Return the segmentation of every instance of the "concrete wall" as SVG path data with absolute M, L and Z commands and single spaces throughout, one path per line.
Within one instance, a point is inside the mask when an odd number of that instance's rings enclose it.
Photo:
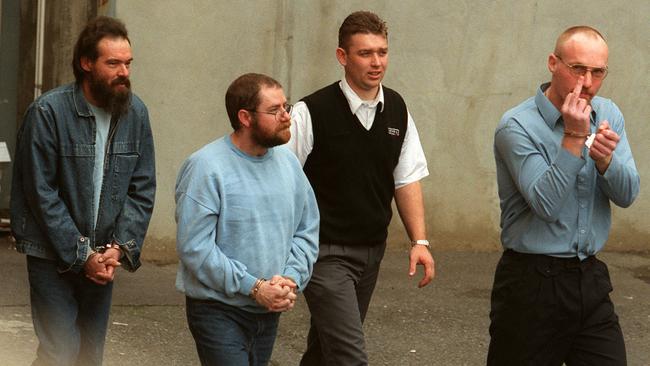
M 503 112 L 534 93 L 536 87 L 550 78 L 545 63 L 558 34 L 569 26 L 583 24 L 593 25 L 605 34 L 610 46 L 610 73 L 600 94 L 614 99 L 626 115 L 628 135 L 642 179 L 647 175 L 650 131 L 646 122 L 650 113 L 647 96 L 650 80 L 647 72 L 650 55 L 650 1 L 636 0 L 620 3 L 602 0 L 585 2 L 545 1 L 383 1 L 271 0 L 259 1 L 159 0 L 154 5 L 144 0 L 118 1 L 115 14 L 125 21 L 130 31 L 135 57 L 132 77 L 134 89 L 147 103 L 152 118 L 157 152 L 158 196 L 149 236 L 149 256 L 173 247 L 175 231 L 173 194 L 176 173 L 183 160 L 192 152 L 213 139 L 230 132 L 223 100 L 226 88 L 235 77 L 250 71 L 268 73 L 284 84 L 286 94 L 293 101 L 341 77 L 342 71 L 334 56 L 339 25 L 350 11 L 365 9 L 378 12 L 389 24 L 390 65 L 385 84 L 402 92 L 417 123 L 432 174 L 424 182 L 428 229 L 436 247 L 451 249 L 493 250 L 499 248 L 499 211 L 492 146 L 494 128 Z M 646 189 L 630 209 L 614 209 L 613 234 L 608 248 L 641 250 L 646 248 L 650 200 Z M 391 227 L 391 245 L 399 245 L 407 239 L 396 218 Z

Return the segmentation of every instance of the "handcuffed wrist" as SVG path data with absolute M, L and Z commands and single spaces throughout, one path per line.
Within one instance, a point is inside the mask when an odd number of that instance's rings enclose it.
M 89 261 L 93 256 L 99 254 L 98 252 L 92 249 L 89 249 L 87 253 L 88 253 L 86 258 L 84 262 L 84 263 Z
M 575 131 L 567 130 L 565 128 L 564 133 L 565 137 L 566 136 L 578 138 L 588 138 L 591 134 L 592 133 L 588 132 L 583 133 Z
M 267 279 L 262 278 L 258 278 L 260 279 L 257 279 L 249 295 L 253 300 L 256 300 L 257 295 L 262 285 L 266 280 Z

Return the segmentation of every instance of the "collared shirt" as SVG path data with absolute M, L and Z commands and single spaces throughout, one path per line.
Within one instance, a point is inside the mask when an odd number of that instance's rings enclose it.
M 393 172 L 395 187 L 398 188 L 417 181 L 429 175 L 426 160 L 415 124 L 409 112 L 408 114 L 407 127 L 398 163 Z M 307 106 L 304 102 L 300 101 L 294 107 L 292 111 L 291 138 L 287 145 L 297 156 L 303 166 L 313 148 L 313 132 L 311 115 Z M 372 126 L 378 106 L 383 110 L 384 98 L 383 89 L 381 84 L 376 98 L 371 101 L 364 101 L 355 93 L 343 77 L 339 84 L 349 104 L 351 110 L 356 116 L 364 127 L 369 131 Z
M 611 222 L 610 202 L 622 207 L 630 206 L 639 193 L 639 177 L 625 132 L 623 115 L 611 100 L 595 96 L 591 101 L 592 111 L 590 130 L 594 133 L 601 122 L 607 120 L 611 128 L 621 137 L 616 148 L 609 166 L 603 175 L 598 172 L 585 146 L 581 157 L 574 156 L 561 146 L 564 128 L 561 114 L 543 93 L 550 84 L 544 84 L 538 89 L 537 94 L 505 113 L 495 132 L 494 146 L 501 211 L 502 243 L 504 247 L 520 252 L 550 255 L 560 257 L 578 257 L 583 259 L 600 251 L 608 238 Z

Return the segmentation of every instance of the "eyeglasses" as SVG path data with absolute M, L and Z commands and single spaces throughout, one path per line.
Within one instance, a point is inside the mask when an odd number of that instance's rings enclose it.
M 596 79 L 603 79 L 607 76 L 608 72 L 608 66 L 602 67 L 590 67 L 585 65 L 579 64 L 569 64 L 564 61 L 559 55 L 555 55 L 563 64 L 567 66 L 572 74 L 576 76 L 585 76 L 587 72 L 591 72 L 592 77 Z
M 251 112 L 266 114 L 273 115 L 275 116 L 276 121 L 279 121 L 282 116 L 286 113 L 290 115 L 293 108 L 293 105 L 286 103 L 288 104 L 285 104 L 275 111 L 267 111 L 247 110 Z

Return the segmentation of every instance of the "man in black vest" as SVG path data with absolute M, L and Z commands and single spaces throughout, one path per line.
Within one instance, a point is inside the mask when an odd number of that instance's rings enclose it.
M 304 165 L 304 170 L 314 189 L 321 213 L 320 252 L 311 280 L 304 292 L 311 314 L 311 327 L 308 338 L 308 346 L 300 365 L 368 365 L 362 326 L 375 285 L 386 245 L 387 228 L 392 216 L 391 201 L 395 197 L 396 205 L 411 241 L 409 275 L 414 276 L 417 263 L 424 266 L 425 274 L 418 287 L 426 286 L 434 277 L 434 261 L 428 249 L 422 192 L 419 180 L 429 174 L 415 125 L 401 96 L 396 92 L 381 85 L 388 61 L 387 27 L 384 21 L 375 14 L 368 12 L 355 12 L 348 16 L 339 29 L 339 45 L 335 55 L 345 71 L 345 78 L 313 93 L 297 103 L 292 114 L 291 138 L 289 145 Z

